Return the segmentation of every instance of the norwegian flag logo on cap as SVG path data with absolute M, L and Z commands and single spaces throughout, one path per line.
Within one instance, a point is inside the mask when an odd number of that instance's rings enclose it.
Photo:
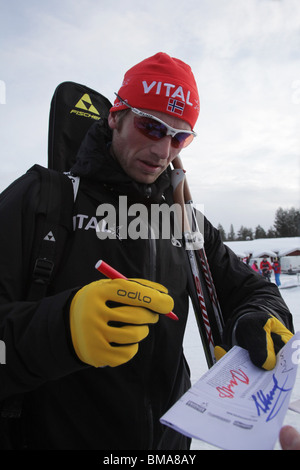
M 170 98 L 168 102 L 167 109 L 167 111 L 182 116 L 185 107 L 185 103 L 181 101 L 174 99 Z

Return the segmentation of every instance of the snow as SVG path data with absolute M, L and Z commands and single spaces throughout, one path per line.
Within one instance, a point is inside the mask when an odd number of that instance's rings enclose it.
M 195 383 L 207 370 L 207 366 L 195 318 L 191 307 L 184 344 L 185 354 L 191 370 L 192 383 Z M 293 315 L 295 331 L 300 331 L 300 275 L 290 275 L 282 274 L 281 279 L 282 287 L 290 287 L 280 289 L 281 294 L 286 303 Z M 300 433 L 300 414 L 290 410 L 288 410 L 284 423 L 294 426 Z M 193 439 L 191 449 L 194 450 L 215 450 L 218 448 L 199 440 Z M 298 370 L 296 381 L 291 398 L 291 402 L 295 401 L 300 399 L 300 366 Z M 279 442 L 277 442 L 275 448 L 276 451 L 281 449 Z M 274 283 L 274 274 L 272 280 Z
M 251 253 L 253 258 L 260 257 L 265 253 L 270 256 L 284 256 L 287 254 L 300 249 L 300 237 L 287 237 L 283 238 L 257 239 L 253 240 L 241 241 L 225 242 L 226 245 L 239 256 L 242 257 L 248 256 Z

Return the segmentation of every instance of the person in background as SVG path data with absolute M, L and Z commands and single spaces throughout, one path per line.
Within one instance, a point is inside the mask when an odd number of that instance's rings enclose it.
M 275 281 L 277 286 L 279 287 L 281 284 L 280 277 L 281 271 L 281 267 L 280 262 L 278 258 L 276 258 L 272 266 L 274 271 L 275 277 Z
M 256 272 L 259 272 L 259 268 L 256 260 L 255 260 L 252 265 L 252 267 L 251 265 L 252 269 Z
M 270 263 L 267 259 L 267 256 L 264 256 L 263 259 L 260 264 L 260 268 L 263 276 L 269 281 L 271 280 L 272 265 Z

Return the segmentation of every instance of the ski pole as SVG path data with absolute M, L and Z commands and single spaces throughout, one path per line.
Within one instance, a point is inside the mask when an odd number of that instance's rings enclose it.
M 214 349 L 215 345 L 212 335 L 212 330 L 206 306 L 199 269 L 194 248 L 190 249 L 192 237 L 192 233 L 188 218 L 188 215 L 185 208 L 183 192 L 184 188 L 184 181 L 185 175 L 183 169 L 174 169 L 172 173 L 171 178 L 173 189 L 173 199 L 178 208 L 179 222 L 180 223 L 185 244 L 186 251 L 190 267 L 190 271 L 188 271 L 188 277 L 190 289 L 190 294 L 197 323 L 207 363 L 209 368 L 215 363 Z
M 214 283 L 207 258 L 203 243 L 197 252 L 200 258 L 201 265 L 205 279 L 206 284 L 208 288 L 214 311 L 215 318 L 220 336 L 221 336 L 224 328 L 224 322 L 222 313 L 220 305 L 218 299 Z M 192 198 L 186 177 L 184 179 L 184 199 L 185 207 L 190 209 L 189 211 L 191 215 L 192 219 L 192 230 L 200 234 L 200 232 L 194 207 Z M 181 160 L 178 156 L 175 162 L 174 160 L 174 165 L 176 165 L 176 169 L 183 168 Z
M 214 311 L 214 318 L 215 318 L 220 338 L 218 340 L 222 338 L 223 331 L 224 327 L 224 321 L 216 290 L 210 269 L 206 254 L 204 247 L 204 238 L 202 245 L 197 252 L 201 260 L 201 264 L 205 279 L 210 295 Z M 186 177 L 185 176 L 184 183 L 184 197 L 185 207 L 190 207 L 190 211 L 192 215 L 193 221 L 193 228 L 196 232 L 200 234 L 199 226 L 198 226 L 196 214 L 195 210 L 193 206 L 193 201 L 191 195 Z M 178 156 L 174 164 L 178 170 L 179 166 L 182 170 L 183 168 L 181 160 Z
M 179 205 L 180 211 L 180 221 L 191 272 L 192 278 L 189 274 L 190 291 L 194 311 L 205 353 L 208 366 L 211 367 L 216 361 L 214 351 L 215 344 L 219 343 L 221 339 L 223 328 L 223 320 L 215 289 L 203 245 L 204 242 L 203 237 L 199 229 L 195 213 L 186 180 L 185 174 L 179 156 L 173 162 L 174 169 L 172 173 L 173 197 L 175 203 Z M 204 283 L 208 290 L 210 303 L 208 311 L 203 289 Z M 201 271 L 199 268 L 200 263 Z

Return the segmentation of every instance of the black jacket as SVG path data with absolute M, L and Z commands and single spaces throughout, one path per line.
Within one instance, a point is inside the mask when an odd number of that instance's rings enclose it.
M 186 251 L 169 240 L 150 238 L 133 240 L 120 230 L 118 216 L 119 196 L 128 196 L 128 205 L 142 201 L 149 209 L 153 203 L 172 202 L 172 192 L 168 171 L 163 174 L 153 186 L 134 183 L 110 156 L 108 149 L 110 136 L 108 131 L 96 123 L 85 139 L 72 172 L 82 178 L 73 213 L 73 231 L 68 240 L 58 272 L 46 298 L 38 302 L 26 302 L 35 226 L 35 212 L 39 197 L 39 180 L 32 172 L 23 176 L 2 193 L 0 200 L 0 337 L 6 344 L 6 365 L 0 365 L 0 399 L 26 391 L 23 413 L 27 447 L 37 449 L 185 449 L 186 443 L 184 437 L 159 423 L 159 419 L 190 385 L 188 368 L 183 354 L 182 345 L 189 305 L 187 289 Z M 82 286 L 103 276 L 94 268 L 98 259 L 104 259 L 127 277 L 152 279 L 166 286 L 174 300 L 178 323 L 162 317 L 150 330 L 150 334 L 140 345 L 138 354 L 128 363 L 118 367 L 97 369 L 82 363 L 73 350 L 69 325 L 69 306 L 74 293 Z M 267 282 L 237 258 L 221 241 L 218 231 L 205 219 L 205 247 L 226 322 L 227 342 L 236 317 L 253 310 L 269 311 L 275 313 L 291 328 L 291 316 L 275 285 Z M 116 211 L 116 221 L 96 214 L 97 206 L 105 203 L 114 204 Z M 106 232 L 111 238 L 102 239 Z

